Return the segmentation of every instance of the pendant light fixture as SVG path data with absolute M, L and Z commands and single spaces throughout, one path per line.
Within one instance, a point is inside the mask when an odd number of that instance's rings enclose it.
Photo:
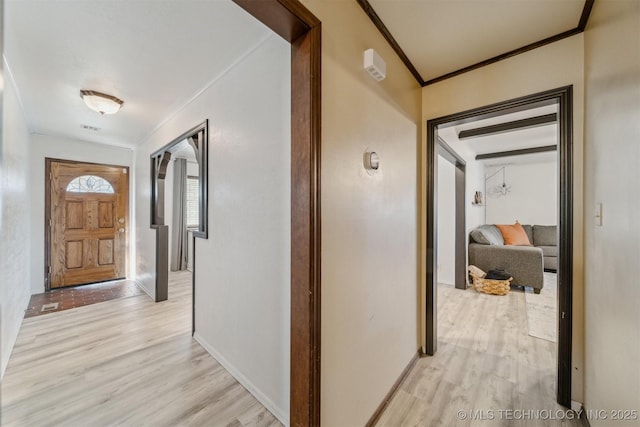
M 497 186 L 496 187 L 497 192 L 503 196 L 507 195 L 511 190 L 511 186 L 507 186 L 506 184 L 505 177 L 506 166 L 502 168 L 502 184 Z
M 80 96 L 88 107 L 93 110 L 100 113 L 101 115 L 108 114 L 114 114 L 118 112 L 124 102 L 117 97 L 99 92 L 90 90 L 80 90 Z
M 485 181 L 485 187 L 488 180 L 502 171 L 502 184 L 495 185 L 490 187 L 486 189 L 489 195 L 493 197 L 498 197 L 505 196 L 511 192 L 511 186 L 507 185 L 505 177 L 506 171 L 506 165 L 502 166 L 491 175 L 486 176 Z

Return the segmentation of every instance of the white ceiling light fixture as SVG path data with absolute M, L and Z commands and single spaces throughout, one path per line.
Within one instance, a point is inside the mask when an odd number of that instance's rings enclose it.
M 88 107 L 102 115 L 107 114 L 114 114 L 118 112 L 124 102 L 117 97 L 99 92 L 90 90 L 80 90 L 80 96 Z

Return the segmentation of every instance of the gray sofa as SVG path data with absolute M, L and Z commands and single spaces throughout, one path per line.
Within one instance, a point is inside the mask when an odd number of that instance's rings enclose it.
M 543 253 L 544 270 L 557 271 L 558 261 L 557 226 L 553 226 L 535 225 L 531 226 L 527 225 L 523 225 L 523 227 L 527 233 L 529 239 L 533 246 L 542 249 Z
M 469 264 L 474 265 L 485 271 L 493 269 L 502 269 L 513 275 L 512 285 L 529 286 L 533 287 L 535 293 L 539 293 L 543 286 L 543 273 L 545 269 L 555 271 L 557 267 L 557 226 L 527 225 L 522 225 L 533 246 L 516 246 L 504 245 L 504 241 L 498 228 L 494 225 L 483 225 L 471 231 L 469 243 Z

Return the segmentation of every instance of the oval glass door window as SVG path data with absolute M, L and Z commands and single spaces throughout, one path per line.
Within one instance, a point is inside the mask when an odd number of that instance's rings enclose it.
M 66 189 L 67 192 L 87 193 L 98 193 L 113 194 L 114 192 L 113 186 L 105 179 L 94 175 L 84 175 L 74 178 L 68 185 Z

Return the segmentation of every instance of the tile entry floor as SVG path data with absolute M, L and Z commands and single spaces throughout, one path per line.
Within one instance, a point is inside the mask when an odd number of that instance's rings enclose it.
M 25 313 L 25 318 L 28 318 L 50 313 L 102 302 L 122 298 L 140 295 L 145 292 L 136 285 L 135 281 L 123 279 L 113 281 L 55 289 L 49 292 L 32 295 L 27 309 Z

